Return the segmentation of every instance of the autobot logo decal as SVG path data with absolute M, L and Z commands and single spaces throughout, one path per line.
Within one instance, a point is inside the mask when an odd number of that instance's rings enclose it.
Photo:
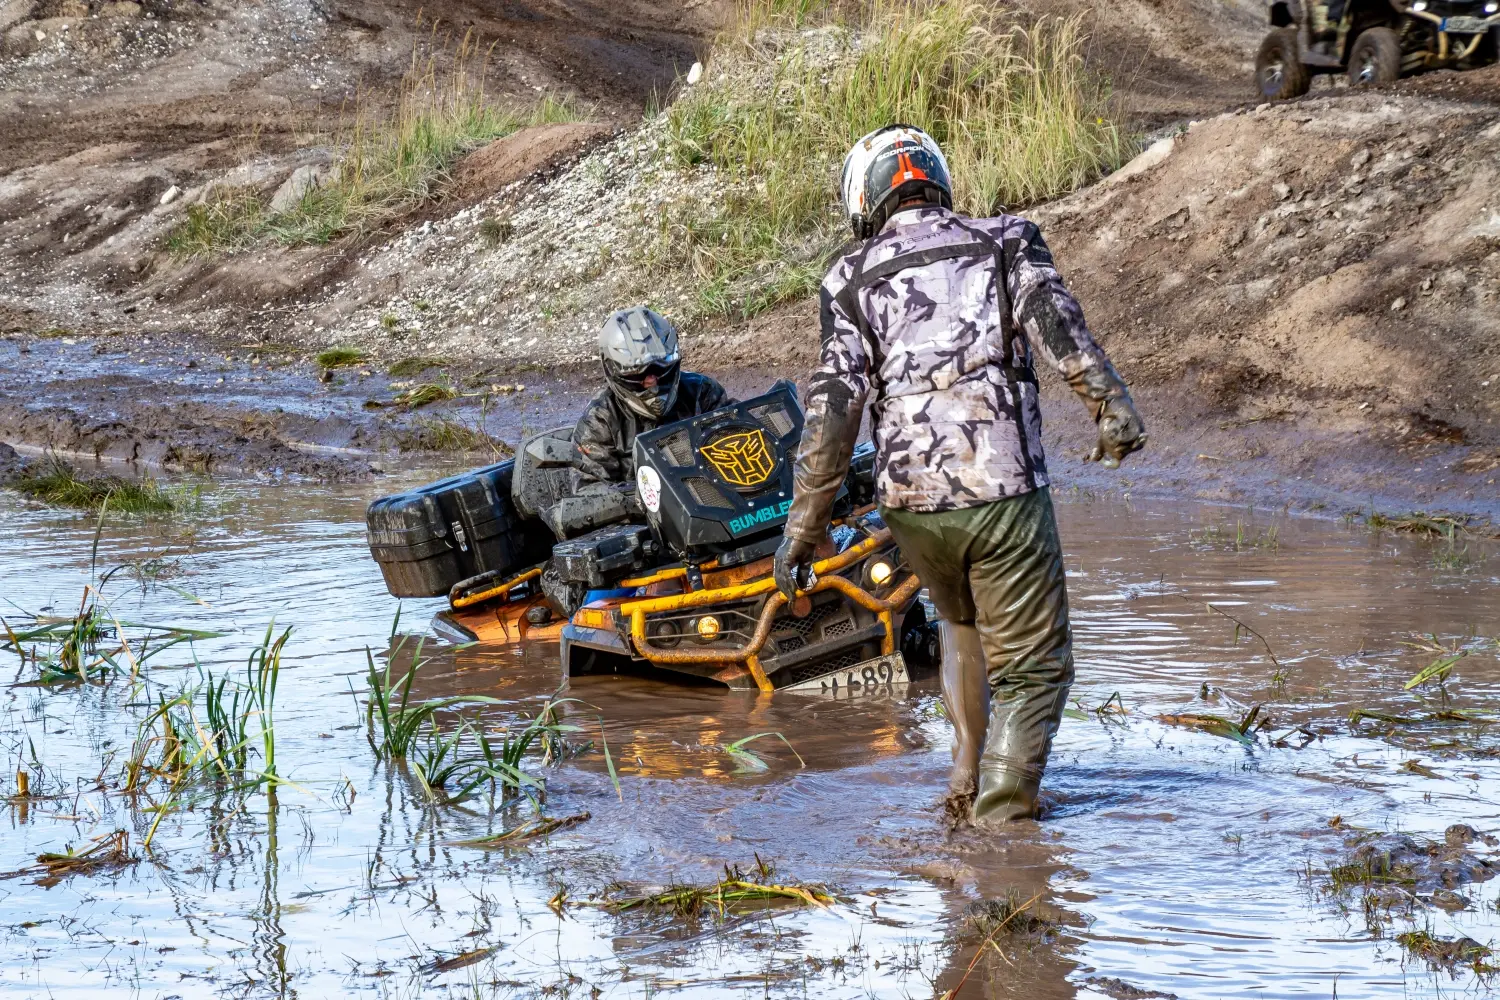
M 699 451 L 722 478 L 732 486 L 748 488 L 758 486 L 770 478 L 776 464 L 766 433 L 759 428 L 724 435 L 703 446 Z

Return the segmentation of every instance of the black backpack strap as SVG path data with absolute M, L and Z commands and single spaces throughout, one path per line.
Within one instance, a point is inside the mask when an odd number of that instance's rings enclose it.
M 991 245 L 981 242 L 972 242 L 940 246 L 899 255 L 868 269 L 862 269 L 856 281 L 850 282 L 861 290 L 878 281 L 910 268 L 925 266 L 938 261 L 957 258 L 990 256 L 993 252 Z
M 875 241 L 871 239 L 866 241 L 854 264 L 849 280 L 835 298 L 855 323 L 858 330 L 869 348 L 873 348 L 872 331 L 858 299 L 858 291 L 863 287 L 864 267 L 871 249 Z

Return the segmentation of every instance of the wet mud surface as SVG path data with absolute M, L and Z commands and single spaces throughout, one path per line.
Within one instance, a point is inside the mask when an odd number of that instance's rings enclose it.
M 0 653 L 8 690 L 0 696 L 0 794 L 13 796 L 17 770 L 29 771 L 30 796 L 0 805 L 0 868 L 7 874 L 127 830 L 126 856 L 40 886 L 32 876 L 0 880 L 0 984 L 19 995 L 82 995 L 129 988 L 135 995 L 791 996 L 1136 997 L 1339 996 L 1427 998 L 1485 991 L 1497 925 L 1494 834 L 1500 833 L 1500 763 L 1497 552 L 1476 540 L 1448 547 L 1341 525 L 1218 506 L 1058 498 L 1077 638 L 1078 679 L 1046 779 L 1047 818 L 1000 831 L 947 830 L 940 817 L 950 737 L 930 681 L 851 702 L 781 693 L 768 698 L 617 676 L 574 678 L 564 692 L 585 702 L 575 756 L 525 767 L 546 782 L 545 816 L 591 818 L 521 846 L 487 851 L 459 843 L 532 824 L 531 806 L 430 805 L 410 769 L 374 759 L 362 703 L 367 650 L 382 663 L 397 610 L 363 549 L 363 503 L 399 479 L 338 484 L 224 482 L 206 492 L 199 512 L 166 520 L 107 520 L 97 537 L 94 518 L 41 509 L 0 493 L 0 586 L 7 623 L 24 611 L 73 614 L 85 582 L 120 566 L 102 590 L 117 618 L 225 632 L 162 652 L 132 680 L 69 688 L 27 686 L 36 670 Z M 210 672 L 238 676 L 270 620 L 292 628 L 274 708 L 279 791 L 122 794 L 121 769 L 151 707 Z M 469 693 L 495 698 L 475 719 L 493 731 L 523 724 L 563 683 L 554 649 L 448 649 L 426 640 L 414 698 Z M 592 906 L 607 895 L 719 879 L 726 865 L 752 871 L 760 858 L 782 881 L 827 886 L 829 907 L 777 906 L 716 921 Z M 413 643 L 440 602 L 406 601 L 395 632 Z M 994 915 L 1028 902 L 1018 933 L 994 933 Z M 763 731 L 786 736 L 753 743 L 753 760 L 724 748 Z M 1428 941 L 1445 942 L 1458 961 L 1430 965 Z M 1441 682 L 1407 683 L 1450 653 Z
M 155 335 L 16 337 L 0 340 L 0 440 L 31 456 L 51 450 L 67 458 L 133 463 L 137 474 L 157 470 L 247 474 L 272 479 L 393 481 L 414 469 L 470 466 L 503 454 L 532 432 L 573 423 L 601 382 L 596 367 L 495 364 L 456 361 L 412 375 L 388 372 L 405 355 L 376 358 L 334 370 L 324 381 L 309 349 L 248 334 L 244 342 L 212 349 L 190 333 Z M 1117 474 L 1080 461 L 1094 443 L 1084 411 L 1057 378 L 1041 373 L 1048 463 L 1057 488 L 1118 497 L 1191 498 L 1308 511 L 1326 516 L 1449 510 L 1492 524 L 1500 519 L 1500 488 L 1482 450 L 1433 437 L 1384 440 L 1374 425 L 1363 433 L 1231 417 L 1209 401 L 1167 386 L 1136 390 L 1152 442 Z M 801 350 L 776 363 L 718 366 L 715 346 L 689 341 L 689 365 L 717 376 L 740 399 L 763 392 L 780 376 L 804 380 L 814 361 Z M 445 426 L 488 434 L 495 443 L 468 454 L 431 450 L 431 434 Z M 401 393 L 425 382 L 452 388 L 459 398 L 410 409 L 395 403 Z

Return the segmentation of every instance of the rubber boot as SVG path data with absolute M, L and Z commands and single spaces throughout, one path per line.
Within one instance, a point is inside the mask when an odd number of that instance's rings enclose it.
M 974 626 L 939 621 L 939 636 L 941 654 L 940 679 L 944 709 L 954 727 L 953 768 L 950 777 L 950 789 L 945 805 L 952 818 L 966 817 L 975 798 L 980 757 L 990 705 L 990 687 L 979 632 Z
M 1068 685 L 1042 685 L 1006 700 L 992 700 L 983 752 L 980 759 L 977 792 L 971 816 L 975 822 L 1005 822 L 1036 817 L 1038 796 L 1046 761 L 1064 708 Z

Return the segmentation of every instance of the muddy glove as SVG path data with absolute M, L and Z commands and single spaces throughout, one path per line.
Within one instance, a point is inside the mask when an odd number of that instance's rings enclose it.
M 1141 420 L 1128 396 L 1122 399 L 1106 401 L 1098 422 L 1099 440 L 1088 456 L 1088 461 L 1100 461 L 1106 468 L 1116 468 L 1125 456 L 1144 447 L 1148 439 Z
M 795 598 L 798 591 L 804 591 L 813 585 L 812 563 L 816 544 L 787 536 L 774 554 L 773 573 L 778 589 L 789 602 Z
M 1099 430 L 1098 442 L 1086 458 L 1090 461 L 1100 461 L 1105 467 L 1116 468 L 1125 456 L 1143 447 L 1148 440 L 1142 420 L 1135 409 L 1127 387 L 1107 359 L 1095 355 L 1091 364 L 1067 376 L 1069 384 L 1085 403 Z

